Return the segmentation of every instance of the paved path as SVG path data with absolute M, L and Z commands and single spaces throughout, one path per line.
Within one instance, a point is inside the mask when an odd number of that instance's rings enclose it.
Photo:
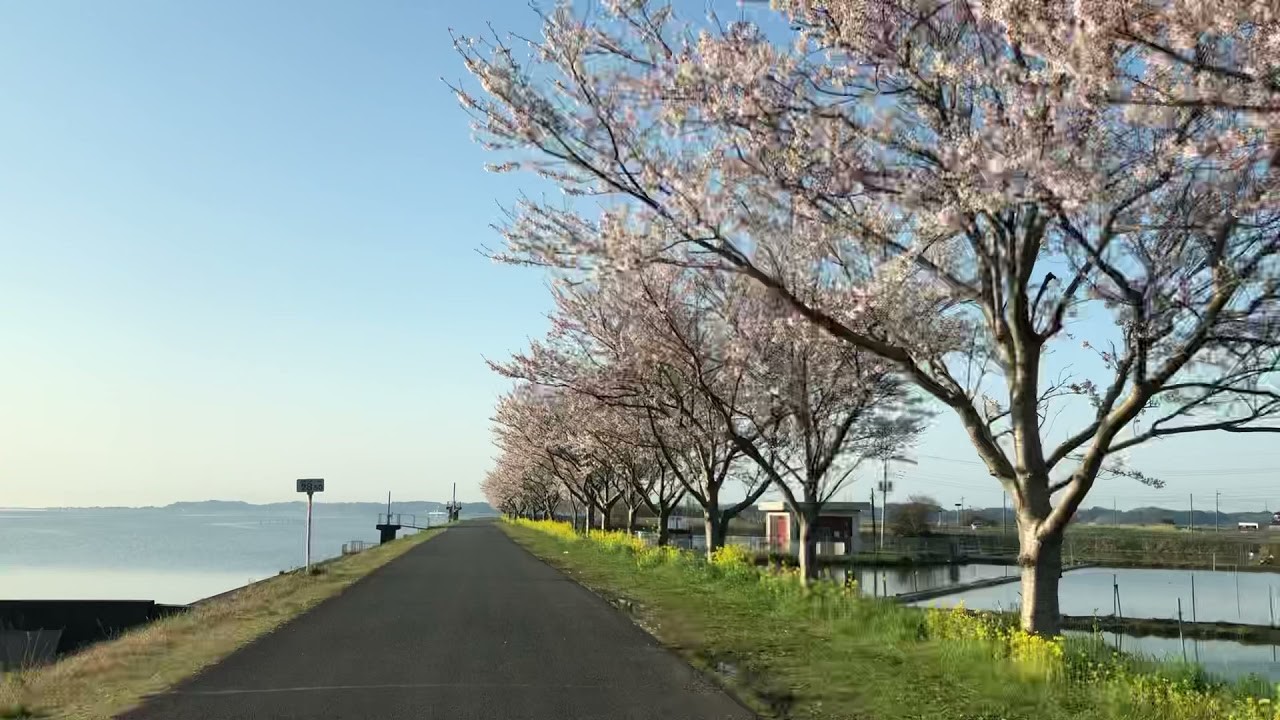
M 210 720 L 216 718 L 383 720 L 549 720 L 650 718 L 675 720 L 748 719 L 752 715 L 600 599 L 520 548 L 490 522 L 460 524 L 381 568 L 337 596 L 122 718 L 133 720 Z

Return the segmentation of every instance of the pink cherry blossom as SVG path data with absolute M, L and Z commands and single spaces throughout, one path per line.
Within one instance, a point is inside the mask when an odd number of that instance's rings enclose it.
M 1012 496 L 1022 546 L 1024 626 L 1038 632 L 1057 632 L 1057 581 L 1063 531 L 1111 454 L 1159 438 L 1197 431 L 1274 432 L 1280 399 L 1272 380 L 1280 362 L 1280 167 L 1280 15 L 1269 0 L 981 0 L 777 0 L 793 34 L 782 39 L 744 22 L 717 28 L 682 23 L 670 10 L 637 0 L 611 4 L 609 13 L 576 17 L 566 4 L 552 13 L 526 59 L 503 40 L 458 39 L 458 51 L 481 89 L 455 88 L 483 144 L 569 191 L 590 193 L 594 203 L 523 200 L 503 226 L 506 260 L 548 267 L 586 282 L 618 283 L 639 303 L 634 277 L 654 266 L 692 272 L 713 290 L 747 281 L 776 302 L 777 333 L 807 326 L 879 360 L 958 417 L 981 462 Z M 1092 341 L 1115 346 L 1074 380 L 1044 378 L 1044 359 L 1078 317 L 1109 328 Z M 1050 405 L 1086 401 L 1088 420 L 1051 438 L 1042 425 Z M 673 348 L 659 344 L 637 353 L 628 374 L 670 358 Z M 731 367 L 754 373 L 753 353 L 728 341 L 723 355 Z M 1158 418 L 1134 425 L 1143 409 L 1163 398 Z M 713 291 L 706 310 L 732 315 Z M 637 394 L 651 399 L 654 386 L 640 382 Z M 990 414 L 982 395 L 1001 395 Z

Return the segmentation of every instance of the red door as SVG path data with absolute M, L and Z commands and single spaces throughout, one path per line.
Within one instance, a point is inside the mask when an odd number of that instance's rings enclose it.
M 776 514 L 770 516 L 770 541 L 773 548 L 781 551 L 785 551 L 789 550 L 790 533 L 789 530 L 789 516 L 784 514 Z

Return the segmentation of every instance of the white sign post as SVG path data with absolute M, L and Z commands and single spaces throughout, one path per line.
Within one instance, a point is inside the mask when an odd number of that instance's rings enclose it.
M 297 479 L 297 492 L 305 492 L 307 496 L 306 543 L 305 555 L 307 571 L 309 575 L 311 565 L 312 508 L 313 493 L 324 491 L 324 479 Z

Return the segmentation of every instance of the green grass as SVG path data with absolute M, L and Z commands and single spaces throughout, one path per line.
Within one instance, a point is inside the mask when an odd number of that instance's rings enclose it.
M 763 576 L 753 568 L 709 565 L 685 553 L 665 562 L 650 560 L 622 540 L 582 541 L 521 526 L 503 525 L 517 542 L 594 590 L 628 608 L 644 627 L 695 665 L 718 676 L 726 686 L 767 716 L 802 718 L 856 718 L 860 720 L 1060 720 L 1088 718 L 1103 720 L 1276 718 L 1265 704 L 1243 714 L 1229 714 L 1248 704 L 1241 699 L 1244 689 L 1216 684 L 1194 668 L 1165 666 L 1122 658 L 1089 643 L 1071 644 L 1059 667 L 1069 667 L 1074 681 L 1029 671 L 1009 658 L 992 655 L 992 642 L 931 638 L 925 613 L 883 601 L 853 597 L 830 583 L 802 592 L 791 579 Z
M 0 706 L 0 720 L 26 720 L 30 718 L 37 718 L 41 716 L 35 709 L 23 704 L 14 704 L 6 706 Z
M 1195 532 L 1140 526 L 1072 526 L 1067 533 L 1064 553 L 1077 561 L 1123 566 L 1234 569 L 1237 565 L 1241 569 L 1273 571 L 1278 568 L 1259 565 L 1257 557 L 1250 559 L 1247 552 L 1251 549 L 1261 549 L 1261 555 L 1280 554 L 1280 539 L 1272 532 L 1240 533 L 1233 528 L 1217 532 L 1199 530 Z
M 0 681 L 0 720 L 35 717 L 75 718 L 82 720 L 109 718 L 139 703 L 144 696 L 164 690 L 341 591 L 374 570 L 443 531 L 433 530 L 405 537 L 388 544 L 313 567 L 314 572 L 294 571 L 247 587 L 228 596 L 200 604 L 187 613 L 166 618 L 137 629 L 46 666 L 5 674 Z

